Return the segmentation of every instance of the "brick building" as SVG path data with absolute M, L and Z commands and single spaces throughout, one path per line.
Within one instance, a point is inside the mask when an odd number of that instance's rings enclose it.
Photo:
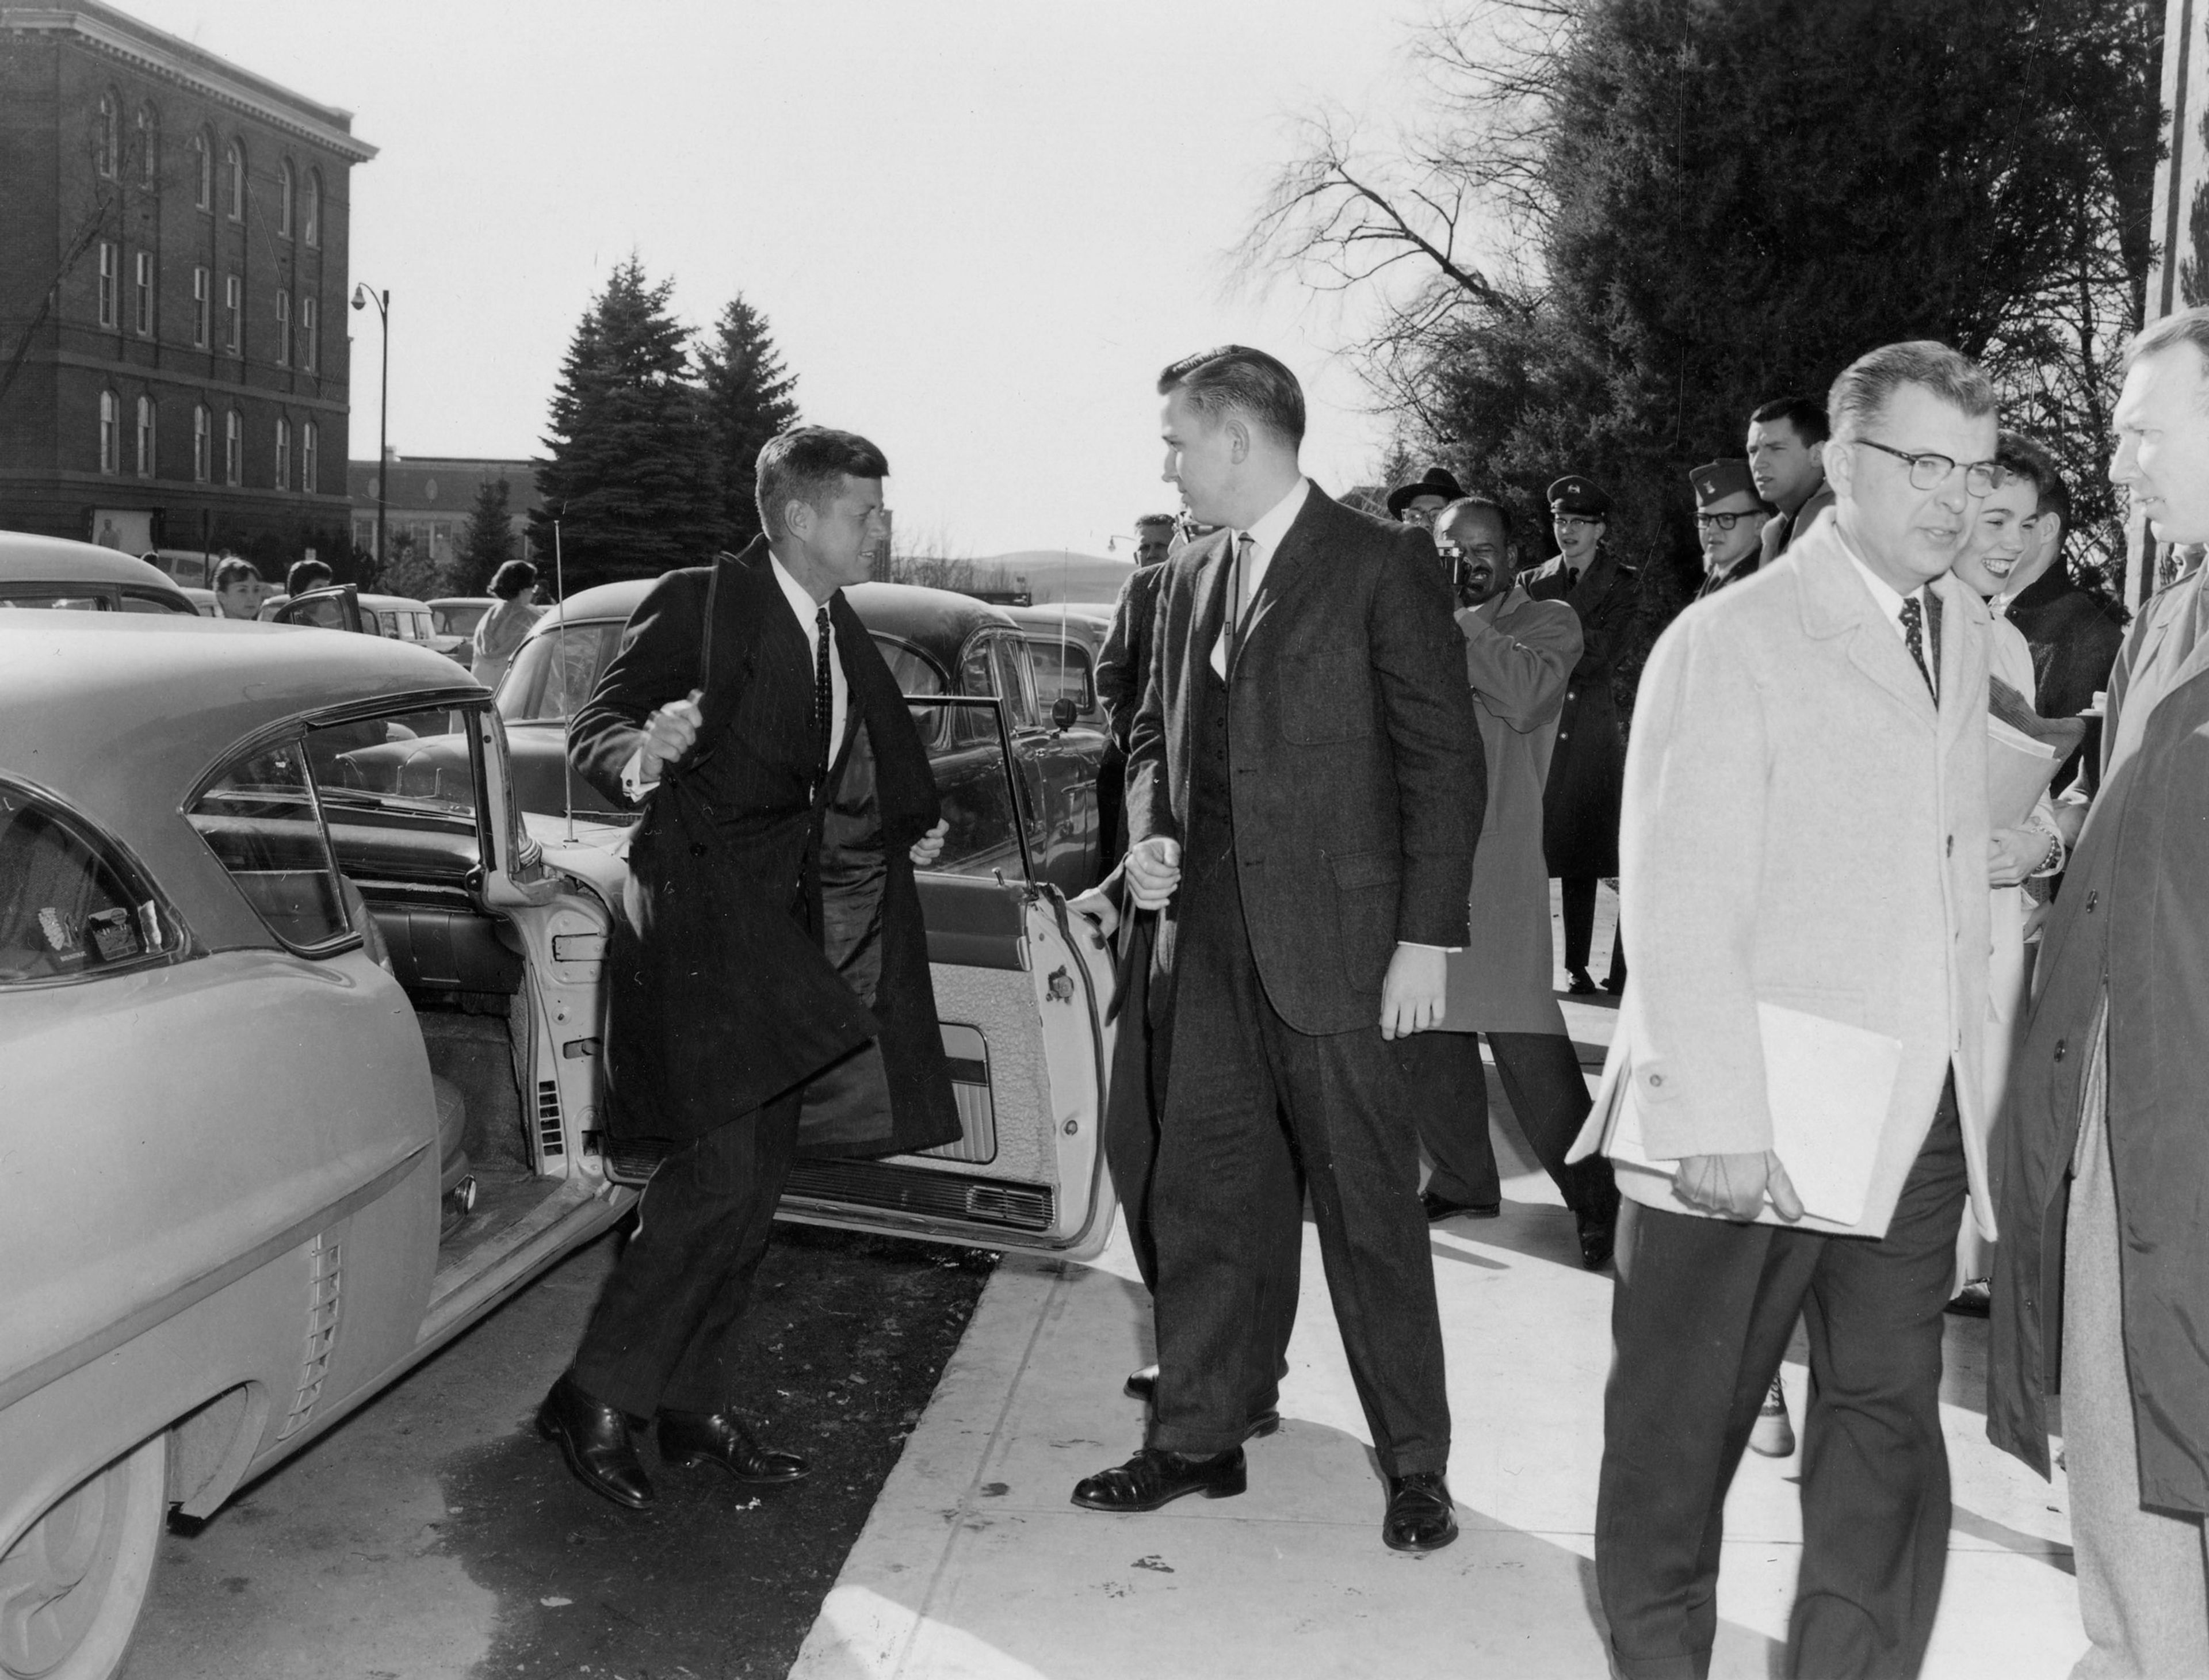
M 93 0 L 39 8 L 0 3 L 0 527 L 87 539 L 128 551 L 232 549 L 274 575 L 308 546 L 341 555 L 349 534 L 347 276 L 349 169 L 376 152 L 351 135 L 351 114 L 314 102 Z
M 539 506 L 533 462 L 521 459 L 402 457 L 394 452 L 388 467 L 388 490 L 384 506 L 387 547 L 394 553 L 403 536 L 410 540 L 415 553 L 441 566 L 453 559 L 464 545 L 471 515 L 481 485 L 502 479 L 508 484 L 510 529 L 514 538 L 515 557 L 536 559 L 527 530 L 528 515 Z M 368 554 L 375 551 L 377 509 L 376 463 L 355 460 L 349 467 L 352 546 Z

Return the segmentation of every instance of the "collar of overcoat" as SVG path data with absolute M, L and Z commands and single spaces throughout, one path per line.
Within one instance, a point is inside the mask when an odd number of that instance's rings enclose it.
M 773 569 L 772 551 L 764 535 L 755 537 L 740 553 L 721 552 L 715 560 L 716 569 L 734 568 L 744 574 L 746 588 L 715 587 L 709 641 L 701 659 L 707 687 L 724 659 L 747 663 L 755 672 L 771 669 L 780 681 L 801 683 L 810 697 L 816 674 L 811 640 L 792 611 Z M 868 634 L 841 590 L 833 595 L 830 610 L 839 661 L 846 671 L 848 696 L 844 734 L 832 747 L 832 761 L 840 760 L 861 720 L 859 672 L 855 663 L 854 639 Z
M 1339 507 L 1315 483 L 1311 485 L 1303 507 L 1276 548 L 1237 641 L 1235 664 L 1229 671 L 1231 680 L 1241 665 L 1256 635 L 1273 610 L 1308 582 L 1317 569 L 1317 535 Z M 1225 599 L 1231 575 L 1234 531 L 1225 530 L 1207 539 L 1216 546 L 1200 563 L 1195 594 L 1201 606 L 1196 647 L 1200 657 L 1207 659 L 1225 623 Z
M 1833 520 L 1825 520 L 1791 544 L 1779 564 L 1796 568 L 1805 634 L 1819 639 L 1847 636 L 1851 661 L 1928 725 L 1935 726 L 1943 743 L 1954 736 L 1967 718 L 1983 728 L 1984 706 L 1935 703 L 1902 639 L 1864 584 Z M 1983 599 L 1946 573 L 1929 586 L 1938 600 L 1942 630 L 1938 647 L 1940 689 L 1942 696 L 1960 696 L 1965 678 L 1965 627 L 1991 622 Z

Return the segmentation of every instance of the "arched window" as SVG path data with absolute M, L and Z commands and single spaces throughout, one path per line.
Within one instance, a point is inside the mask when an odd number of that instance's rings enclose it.
M 138 175 L 141 185 L 150 190 L 156 185 L 158 176 L 158 125 L 156 117 L 151 105 L 140 106 L 135 117 L 135 142 L 138 156 Z
M 107 474 L 117 473 L 119 463 L 119 399 L 112 390 L 102 390 L 99 400 L 99 472 Z
M 288 160 L 281 160 L 279 164 L 278 178 L 278 231 L 280 237 L 289 239 L 292 235 L 292 208 L 293 173 Z
M 317 424 L 310 420 L 302 423 L 300 439 L 300 468 L 299 488 L 303 493 L 314 494 L 319 491 L 319 437 Z
M 233 409 L 226 412 L 225 425 L 225 483 L 233 486 L 242 484 L 242 422 L 237 411 Z
M 308 247 L 318 247 L 322 192 L 322 180 L 318 170 L 310 167 L 307 174 L 303 215 L 303 241 Z
M 209 409 L 203 404 L 197 404 L 194 410 L 193 473 L 194 481 L 203 484 L 208 481 L 211 469 L 212 437 L 212 418 Z
M 192 173 L 195 207 L 201 211 L 211 211 L 213 208 L 213 172 L 214 150 L 212 140 L 206 132 L 202 131 L 193 135 L 188 143 L 190 157 L 189 160 Z
M 316 298 L 305 294 L 299 301 L 299 317 L 300 363 L 304 371 L 311 374 L 318 372 L 318 309 Z
M 274 446 L 274 487 L 280 491 L 290 489 L 289 478 L 291 448 L 291 427 L 287 419 L 280 417 L 275 423 Z
M 154 400 L 149 395 L 141 395 L 137 399 L 135 418 L 135 473 L 140 479 L 153 479 L 156 470 L 156 428 L 157 412 Z
M 229 220 L 242 222 L 244 215 L 244 166 L 241 148 L 235 141 L 226 147 L 225 160 L 226 189 Z
M 277 365 L 288 368 L 292 361 L 291 302 L 290 293 L 280 291 L 274 297 L 274 317 Z
M 102 93 L 99 101 L 97 127 L 94 137 L 95 161 L 98 174 L 107 178 L 115 178 L 118 172 L 119 136 L 119 114 L 117 100 L 112 92 Z

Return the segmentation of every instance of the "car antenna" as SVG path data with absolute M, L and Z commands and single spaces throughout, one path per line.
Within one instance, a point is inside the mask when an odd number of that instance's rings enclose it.
M 575 844 L 571 756 L 573 708 L 567 691 L 569 669 L 565 653 L 566 607 L 563 558 L 560 520 L 556 518 L 553 522 L 555 545 L 556 592 L 560 599 L 556 611 L 560 614 L 555 632 L 558 686 L 563 712 L 563 781 L 567 843 Z

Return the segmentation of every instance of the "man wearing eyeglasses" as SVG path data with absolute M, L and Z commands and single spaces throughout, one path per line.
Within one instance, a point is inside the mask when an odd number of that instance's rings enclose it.
M 1995 394 L 1983 372 L 1946 346 L 1918 341 L 1871 352 L 1836 380 L 1826 459 L 1837 506 L 1754 579 L 1682 614 L 1658 641 L 1642 678 L 1628 764 L 1622 842 L 1623 913 L 1637 967 L 1587 1143 L 1606 1135 L 1624 1196 L 1594 1555 L 1616 1674 L 1634 1680 L 1706 1674 L 1712 1649 L 1726 1490 L 1799 1316 L 1807 1329 L 1811 1382 L 1801 1463 L 1803 1541 L 1783 1672 L 1829 1680 L 1918 1672 L 1944 1582 L 1951 1502 L 1938 1390 L 1952 1251 L 1967 1198 L 1990 1237 L 1981 1076 L 1989 956 L 1988 716 L 1990 619 L 1979 597 L 1947 575 L 1995 474 Z
M 1759 497 L 1747 461 L 1736 459 L 1712 461 L 1693 470 L 1688 476 L 1697 503 L 1696 527 L 1706 575 L 1694 598 L 1702 600 L 1728 585 L 1754 574 L 1758 569 L 1761 529 L 1773 510 Z

